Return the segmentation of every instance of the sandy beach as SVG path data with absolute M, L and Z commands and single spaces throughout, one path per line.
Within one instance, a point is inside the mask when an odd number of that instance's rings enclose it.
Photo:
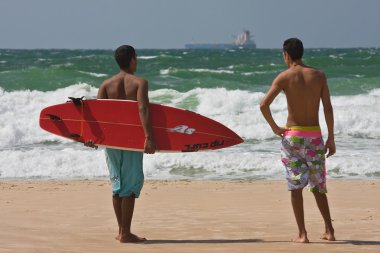
M 110 185 L 107 180 L 85 180 L 81 181 L 0 181 L 0 252 L 166 252 L 356 252 L 380 252 L 380 203 L 378 195 L 380 188 L 380 180 L 329 180 L 328 185 L 330 206 L 336 232 L 337 242 L 328 242 L 318 239 L 324 229 L 323 223 L 312 194 L 304 191 L 305 215 L 310 244 L 299 244 L 288 242 L 295 236 L 297 231 L 290 203 L 290 195 L 286 189 L 286 184 L 283 180 L 229 181 L 147 181 L 136 204 L 132 230 L 137 234 L 148 238 L 148 242 L 141 244 L 121 244 L 113 238 L 118 230 L 111 203 Z

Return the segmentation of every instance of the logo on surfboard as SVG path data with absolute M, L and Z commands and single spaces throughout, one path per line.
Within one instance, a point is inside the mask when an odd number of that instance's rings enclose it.
M 181 133 L 190 135 L 194 133 L 196 130 L 185 125 L 178 125 L 180 126 L 175 126 L 177 127 L 167 129 L 167 131 L 172 132 Z

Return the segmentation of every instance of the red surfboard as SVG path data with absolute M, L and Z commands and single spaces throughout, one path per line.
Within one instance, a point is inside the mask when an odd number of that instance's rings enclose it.
M 80 142 L 93 140 L 96 145 L 120 149 L 142 151 L 144 150 L 145 134 L 140 119 L 137 102 L 126 100 L 96 99 L 92 100 L 73 99 L 72 101 L 47 107 L 41 111 L 39 120 L 41 128 L 51 133 Z M 225 126 L 218 122 L 193 112 L 181 109 L 158 104 L 150 103 L 150 110 L 153 135 L 158 147 L 158 152 L 187 152 L 211 150 L 223 148 L 235 145 L 243 142 L 242 138 Z

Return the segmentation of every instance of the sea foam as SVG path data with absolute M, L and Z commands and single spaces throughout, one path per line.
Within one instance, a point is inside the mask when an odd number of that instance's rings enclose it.
M 194 111 L 218 121 L 230 128 L 245 139 L 245 143 L 221 150 L 206 152 L 144 155 L 144 170 L 147 178 L 161 179 L 192 178 L 202 179 L 207 178 L 282 178 L 283 169 L 279 159 L 279 139 L 274 134 L 262 116 L 258 105 L 265 93 L 239 90 L 228 90 L 224 88 L 209 89 L 197 88 L 186 92 L 181 92 L 169 89 L 154 90 L 149 93 L 151 102 L 161 103 Z M 107 177 L 108 173 L 102 149 L 94 150 L 72 141 L 46 132 L 39 127 L 38 119 L 40 111 L 45 107 L 66 101 L 68 96 L 96 98 L 97 88 L 81 83 L 61 89 L 46 92 L 30 90 L 14 91 L 5 91 L 0 88 L 0 179 L 9 178 L 25 179 L 30 178 L 86 178 Z M 334 107 L 337 154 L 327 160 L 328 175 L 334 177 L 380 177 L 379 165 L 380 161 L 379 151 L 380 147 L 380 111 L 376 109 L 380 107 L 380 89 L 375 89 L 366 94 L 347 96 L 332 96 L 332 102 Z M 279 125 L 284 125 L 286 121 L 286 98 L 281 93 L 271 106 L 273 115 Z M 321 124 L 325 138 L 327 134 L 321 107 Z

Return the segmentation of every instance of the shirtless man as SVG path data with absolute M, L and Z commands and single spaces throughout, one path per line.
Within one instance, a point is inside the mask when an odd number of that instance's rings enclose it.
M 269 90 L 260 104 L 261 112 L 275 134 L 282 137 L 281 150 L 281 159 L 286 169 L 288 188 L 291 192 L 291 201 L 299 232 L 298 236 L 292 241 L 304 243 L 309 242 L 305 226 L 302 190 L 308 184 L 310 190 L 314 195 L 325 224 L 325 232 L 320 239 L 335 241 L 326 192 L 325 152 L 329 158 L 336 150 L 334 139 L 334 123 L 333 110 L 326 78 L 323 72 L 302 64 L 303 44 L 299 39 L 292 38 L 285 41 L 283 45 L 283 57 L 288 69 L 279 74 L 274 80 Z M 282 90 L 286 94 L 288 113 L 286 128 L 277 125 L 272 116 L 269 106 Z M 328 137 L 324 146 L 319 124 L 319 102 L 322 101 L 328 132 Z
M 135 198 L 138 198 L 144 182 L 143 165 L 143 152 L 130 151 L 107 148 L 105 150 L 108 169 L 109 169 L 113 193 L 113 205 L 119 227 L 119 231 L 116 239 L 124 243 L 131 242 L 136 243 L 145 241 L 147 238 L 141 238 L 131 233 L 131 224 L 134 208 Z M 145 140 L 144 152 L 150 154 L 155 153 L 156 147 L 152 134 L 149 110 L 148 83 L 145 79 L 135 76 L 134 74 L 137 68 L 137 57 L 134 48 L 124 44 L 115 50 L 115 59 L 120 68 L 120 72 L 112 77 L 104 81 L 99 88 L 97 98 L 100 99 L 114 99 L 133 100 L 138 102 L 140 118 L 144 129 L 146 139 Z M 89 141 L 84 144 L 94 148 L 93 141 Z

